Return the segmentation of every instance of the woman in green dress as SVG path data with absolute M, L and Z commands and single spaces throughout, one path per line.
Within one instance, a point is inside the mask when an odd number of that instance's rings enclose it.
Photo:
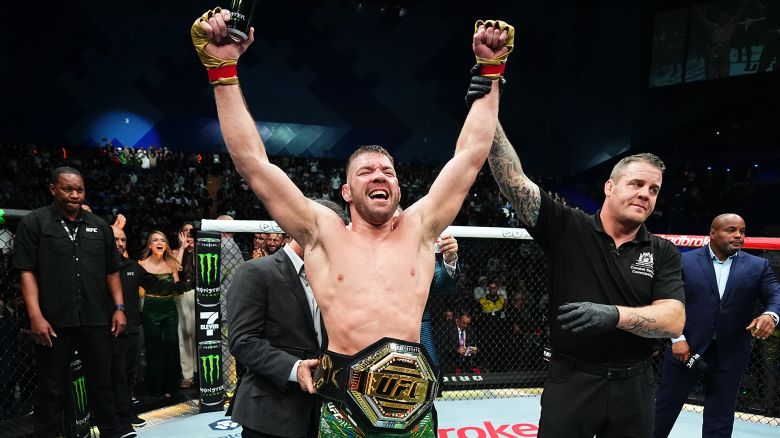
M 178 315 L 174 297 L 181 294 L 179 279 L 181 263 L 172 253 L 164 232 L 155 230 L 150 233 L 139 263 L 145 270 L 141 284 L 143 290 L 144 302 L 142 315 L 147 366 L 149 392 L 153 395 L 159 395 L 168 398 L 176 391 L 180 374 L 178 336 Z

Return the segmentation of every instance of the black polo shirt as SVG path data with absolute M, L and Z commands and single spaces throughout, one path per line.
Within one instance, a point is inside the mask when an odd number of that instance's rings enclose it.
M 564 303 L 584 301 L 633 307 L 646 306 L 657 300 L 674 298 L 684 303 L 684 295 L 680 252 L 671 242 L 653 235 L 642 224 L 635 239 L 616 248 L 613 239 L 605 233 L 598 212 L 591 216 L 555 201 L 541 190 L 541 204 L 537 225 L 528 230 L 545 252 L 550 268 L 549 283 L 550 299 L 551 347 L 555 351 L 590 362 L 615 365 L 633 364 L 650 357 L 657 345 L 657 340 L 644 338 L 619 329 L 598 335 L 586 334 L 577 335 L 562 330 L 555 318 L 558 314 L 558 307 Z
M 31 271 L 35 274 L 39 291 L 39 303 L 44 318 L 54 327 L 100 326 L 110 324 L 113 300 L 106 286 L 107 274 L 118 271 L 120 262 L 111 228 L 107 223 L 92 213 L 81 210 L 76 220 L 70 224 L 71 234 L 75 231 L 75 240 L 71 240 L 63 223 L 68 224 L 63 212 L 56 204 L 34 210 L 21 220 L 15 237 L 13 267 L 22 270 Z
M 139 333 L 141 323 L 139 289 L 143 274 L 145 272 L 138 262 L 134 260 L 121 257 L 120 272 L 127 324 L 123 333 L 126 334 L 135 334 Z M 114 306 L 112 305 L 109 310 L 113 312 Z

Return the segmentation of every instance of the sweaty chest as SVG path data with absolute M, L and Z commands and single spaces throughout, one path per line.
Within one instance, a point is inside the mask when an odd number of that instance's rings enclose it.
M 434 261 L 433 254 L 429 257 L 417 247 L 411 245 L 391 244 L 384 244 L 344 246 L 338 257 L 330 257 L 330 272 L 327 281 L 332 287 L 341 292 L 350 292 L 363 295 L 374 295 L 393 296 L 397 298 L 410 297 L 419 294 L 421 290 L 427 291 L 432 278 Z

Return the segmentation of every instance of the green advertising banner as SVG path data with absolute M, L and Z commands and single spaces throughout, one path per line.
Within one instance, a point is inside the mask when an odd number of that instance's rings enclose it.
M 198 232 L 198 237 L 196 241 L 195 261 L 196 273 L 196 301 L 199 306 L 219 308 L 220 291 L 220 239 L 218 233 L 208 233 Z M 216 234 L 216 237 L 207 236 Z
M 200 384 L 200 412 L 208 412 L 219 411 L 223 409 L 224 397 L 224 393 L 222 369 L 222 341 L 205 341 L 198 343 L 198 361 Z
M 70 364 L 70 371 L 72 411 L 70 424 L 65 425 L 72 430 L 66 432 L 66 436 L 82 438 L 89 437 L 91 428 L 90 413 L 87 391 L 85 374 L 81 360 L 77 358 Z
M 195 308 L 196 330 L 196 339 L 198 343 L 198 364 L 200 383 L 200 412 L 208 412 L 223 410 L 224 393 L 222 369 L 222 339 L 220 301 L 221 292 L 220 257 L 221 246 L 220 233 L 213 233 L 198 231 L 196 241 L 195 254 L 196 276 L 195 280 L 196 298 Z

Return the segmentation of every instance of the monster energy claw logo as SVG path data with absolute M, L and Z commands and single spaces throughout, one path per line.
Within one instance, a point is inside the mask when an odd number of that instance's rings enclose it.
M 75 399 L 77 410 L 80 413 L 85 411 L 87 406 L 87 395 L 85 383 L 85 377 L 81 376 L 76 379 L 72 382 Z
M 200 356 L 203 367 L 203 372 L 204 380 L 208 385 L 213 385 L 214 383 L 215 376 L 219 376 L 221 363 L 221 354 L 212 354 L 210 355 Z
M 205 284 L 209 284 L 217 279 L 217 269 L 219 261 L 219 253 L 215 254 L 199 254 L 200 266 L 200 275 L 201 279 Z

